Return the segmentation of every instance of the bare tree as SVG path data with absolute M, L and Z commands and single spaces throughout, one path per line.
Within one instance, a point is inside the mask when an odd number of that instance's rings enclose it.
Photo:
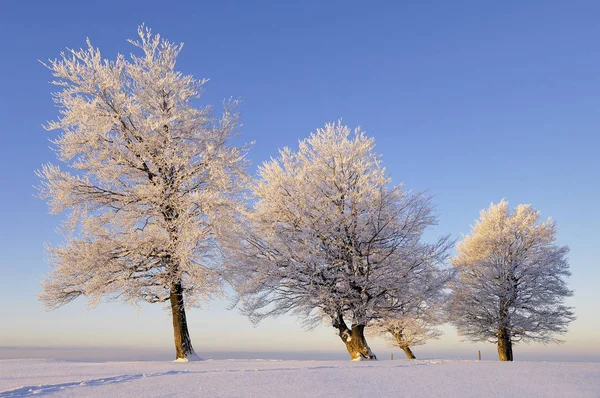
M 529 205 L 519 205 L 513 210 L 509 209 L 507 201 L 503 200 L 498 204 L 491 204 L 489 208 L 481 212 L 481 217 L 473 227 L 471 233 L 460 242 L 453 263 L 458 275 L 450 305 L 451 319 L 462 336 L 473 341 L 489 341 L 497 344 L 500 361 L 513 361 L 512 343 L 522 341 L 559 342 L 555 335 L 565 333 L 570 322 L 575 319 L 572 309 L 564 304 L 565 298 L 573 294 L 568 288 L 565 280 L 570 274 L 567 260 L 568 246 L 559 247 L 554 244 L 556 233 L 556 224 L 549 219 L 539 224 L 539 213 Z
M 364 338 L 364 330 L 370 320 L 397 314 L 410 299 L 410 285 L 419 282 L 419 275 L 442 261 L 449 245 L 447 237 L 427 245 L 420 241 L 424 229 L 436 223 L 429 200 L 421 194 L 406 193 L 401 186 L 389 187 L 390 180 L 374 150 L 374 141 L 357 129 L 352 136 L 349 128 L 338 123 L 327 125 L 299 143 L 299 150 L 295 152 L 288 148 L 281 150 L 279 158 L 265 163 L 259 170 L 260 178 L 254 185 L 255 207 L 248 217 L 251 228 L 245 232 L 237 261 L 246 272 L 237 272 L 238 280 L 236 285 L 243 302 L 243 310 L 255 323 L 266 317 L 290 312 L 301 316 L 310 327 L 326 319 L 330 321 L 353 359 L 376 359 Z
M 99 50 L 93 47 L 88 40 L 86 49 L 68 51 L 46 65 L 52 72 L 59 90 L 54 96 L 62 117 L 46 126 L 50 130 L 59 130 L 63 133 L 54 141 L 58 157 L 72 171 L 66 171 L 55 165 L 45 165 L 39 174 L 42 179 L 39 196 L 48 200 L 52 213 L 69 212 L 65 227 L 66 241 L 62 246 L 48 248 L 54 271 L 43 281 L 41 299 L 48 308 L 59 307 L 80 296 L 87 296 L 92 306 L 98 304 L 103 297 L 131 302 L 170 303 L 177 360 L 195 356 L 187 328 L 185 305 L 193 305 L 220 292 L 221 282 L 218 271 L 221 258 L 214 241 L 222 226 L 227 225 L 241 204 L 238 194 L 245 184 L 245 148 L 236 148 L 228 144 L 238 125 L 238 116 L 229 102 L 220 121 L 211 117 L 210 108 L 196 109 L 192 104 L 206 80 L 198 80 L 175 71 L 175 63 L 182 46 L 170 43 L 142 26 L 138 29 L 139 40 L 129 42 L 141 51 L 141 56 L 131 55 L 130 60 L 119 54 L 115 60 L 103 59 Z

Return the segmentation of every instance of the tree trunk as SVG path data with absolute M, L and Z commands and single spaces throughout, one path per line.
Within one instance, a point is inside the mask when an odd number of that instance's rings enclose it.
M 498 348 L 497 348 L 500 361 L 513 361 L 512 343 L 509 331 L 507 330 L 505 326 L 500 326 L 498 332 Z
M 387 332 L 391 333 L 396 340 L 397 346 L 403 350 L 405 354 L 408 359 L 416 359 L 416 358 L 403 336 L 403 329 L 396 329 L 390 328 Z
M 346 346 L 348 351 L 351 356 L 352 360 L 377 360 L 376 356 L 372 352 L 365 339 L 364 332 L 365 325 L 352 325 L 351 329 L 348 328 L 341 316 L 334 321 L 334 327 L 338 329 L 340 337 Z
M 401 346 L 400 348 L 403 350 L 406 355 L 407 358 L 410 359 L 416 359 L 416 358 L 409 346 Z
M 175 282 L 171 288 L 170 297 L 174 335 L 174 340 L 176 352 L 176 360 L 183 360 L 189 357 L 197 358 L 192 346 L 188 330 L 184 304 L 183 292 L 183 288 L 180 280 Z

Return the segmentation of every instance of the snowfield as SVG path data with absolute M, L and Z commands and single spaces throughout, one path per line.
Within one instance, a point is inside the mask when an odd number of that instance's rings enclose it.
M 0 360 L 0 397 L 47 396 L 76 397 L 268 397 L 420 397 L 505 397 L 509 396 L 534 397 L 600 397 L 600 363 L 512 362 L 437 360 L 409 361 L 405 360 L 368 362 L 336 361 L 226 360 L 212 360 L 184 363 L 162 362 L 109 362 L 101 363 L 75 362 L 41 359 Z

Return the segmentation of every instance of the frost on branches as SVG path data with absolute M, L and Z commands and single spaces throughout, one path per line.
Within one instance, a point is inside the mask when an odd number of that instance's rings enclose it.
M 386 337 L 392 346 L 402 349 L 408 359 L 417 359 L 410 347 L 423 344 L 428 340 L 440 338 L 442 332 L 435 327 L 445 322 L 444 303 L 447 298 L 445 291 L 446 284 L 450 281 L 453 274 L 450 270 L 431 267 L 421 270 L 418 283 L 412 283 L 410 287 L 410 293 L 404 293 L 410 299 L 405 301 L 403 308 L 393 317 L 387 317 L 375 320 L 370 324 L 368 331 L 370 335 L 378 335 Z
M 414 317 L 411 316 L 402 318 L 391 318 L 374 321 L 373 325 L 369 327 L 369 334 L 385 336 L 392 345 L 403 350 L 408 359 L 416 359 L 416 358 L 410 347 L 412 346 L 424 344 L 427 340 L 439 338 L 442 333 L 433 326 L 442 323 L 440 322 L 433 323 L 424 317 Z
M 119 54 L 115 60 L 103 60 L 99 50 L 88 44 L 87 49 L 71 50 L 46 65 L 51 71 L 60 90 L 53 96 L 62 116 L 46 128 L 63 132 L 54 142 L 58 157 L 67 166 L 45 165 L 39 174 L 42 179 L 39 196 L 48 200 L 52 213 L 68 212 L 68 218 L 64 226 L 66 241 L 63 245 L 48 248 L 53 270 L 43 282 L 41 299 L 48 308 L 59 307 L 80 296 L 87 296 L 92 306 L 98 304 L 102 297 L 130 302 L 171 303 L 177 360 L 195 356 L 186 324 L 185 308 L 220 292 L 221 284 L 218 272 L 220 258 L 214 240 L 241 204 L 238 194 L 246 181 L 244 156 L 247 148 L 236 148 L 228 144 L 238 125 L 238 116 L 230 103 L 219 121 L 210 116 L 210 108 L 198 109 L 192 106 L 205 80 L 198 81 L 175 70 L 176 59 L 182 47 L 162 39 L 142 26 L 138 29 L 139 41 L 130 41 L 142 54 L 127 59 Z
M 436 223 L 428 197 L 407 193 L 399 186 L 392 187 L 378 156 L 374 151 L 374 139 L 366 137 L 358 128 L 353 135 L 349 128 L 338 123 L 327 125 L 300 143 L 297 153 L 288 148 L 280 150 L 280 157 L 265 163 L 259 170 L 259 180 L 254 184 L 255 206 L 248 218 L 252 227 L 245 235 L 242 262 L 248 273 L 239 273 L 237 286 L 242 300 L 242 308 L 255 323 L 266 317 L 290 312 L 300 316 L 310 325 L 316 325 L 324 318 L 329 320 L 338 333 L 353 359 L 375 359 L 364 337 L 364 330 L 370 320 L 402 313 L 404 306 L 411 302 L 411 285 L 421 283 L 420 275 L 443 260 L 448 246 L 447 237 L 429 245 L 419 241 L 424 229 Z
M 575 319 L 572 309 L 564 304 L 565 298 L 572 295 L 564 280 L 570 275 L 567 257 L 568 247 L 555 246 L 556 226 L 550 219 L 538 224 L 539 213 L 528 205 L 519 205 L 513 211 L 503 199 L 499 204 L 492 204 L 488 209 L 481 212 L 481 217 L 473 227 L 471 233 L 458 245 L 456 257 L 452 260 L 458 276 L 450 306 L 451 318 L 461 335 L 472 341 L 489 341 L 497 344 L 499 359 L 505 361 L 513 361 L 512 344 L 519 341 L 539 341 L 544 343 L 560 341 L 553 336 L 566 332 L 568 324 Z

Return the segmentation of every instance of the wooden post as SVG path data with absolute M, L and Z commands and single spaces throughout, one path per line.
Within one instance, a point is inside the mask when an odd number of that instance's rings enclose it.
M 481 352 L 482 351 L 478 350 L 478 360 L 481 360 Z
M 393 353 L 391 353 L 390 356 L 390 360 L 393 360 Z

